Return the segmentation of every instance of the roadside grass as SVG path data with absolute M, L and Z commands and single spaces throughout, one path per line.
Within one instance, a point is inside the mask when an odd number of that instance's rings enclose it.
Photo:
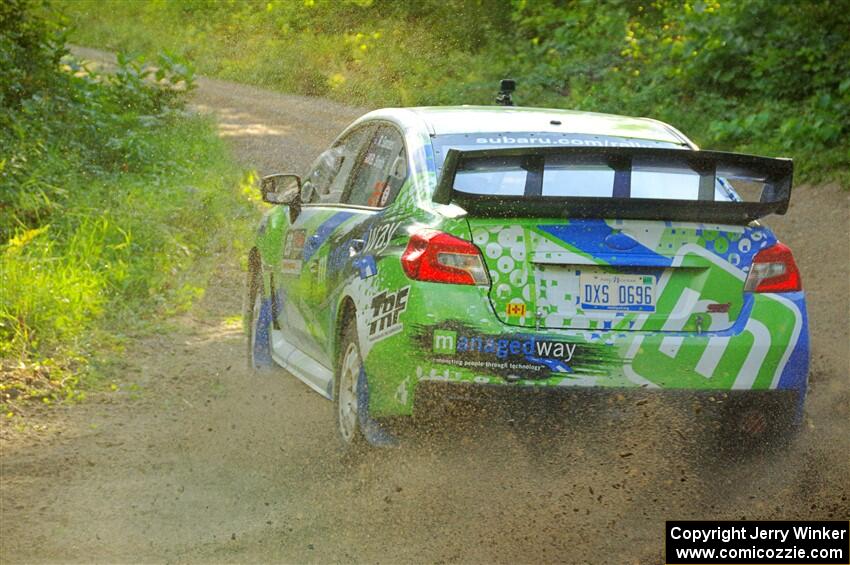
M 0 250 L 0 328 L 5 336 L 0 345 L 2 360 L 1 411 L 14 414 L 18 400 L 35 399 L 45 403 L 77 399 L 103 379 L 97 364 L 89 363 L 95 352 L 118 354 L 129 337 L 158 329 L 159 320 L 185 310 L 202 295 L 215 269 L 215 256 L 241 253 L 256 212 L 241 193 L 253 181 L 231 159 L 223 142 L 217 137 L 214 124 L 206 117 L 185 115 L 171 119 L 165 127 L 136 132 L 147 147 L 147 161 L 139 170 L 92 176 L 85 173 L 67 174 L 65 189 L 74 196 L 59 215 L 40 228 L 21 230 Z
M 255 178 L 234 162 L 212 119 L 185 111 L 185 95 L 194 85 L 192 70 L 171 57 L 159 55 L 156 66 L 119 54 L 115 72 L 102 75 L 80 66 L 65 50 L 64 22 L 41 0 L 7 0 L 0 13 L 0 57 L 8 64 L 0 68 L 0 414 L 5 422 L 27 412 L 35 401 L 43 404 L 84 399 L 87 390 L 112 388 L 105 378 L 111 374 L 126 342 L 142 334 L 163 329 L 168 317 L 186 310 L 211 284 L 218 257 L 242 253 L 258 209 L 246 195 Z

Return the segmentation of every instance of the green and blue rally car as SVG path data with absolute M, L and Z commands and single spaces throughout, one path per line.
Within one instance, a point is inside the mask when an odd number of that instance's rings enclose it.
M 498 388 L 509 395 L 530 389 L 557 394 L 577 387 L 598 390 L 684 391 L 750 399 L 755 407 L 777 399 L 789 424 L 800 421 L 807 384 L 809 349 L 805 298 L 792 253 L 757 219 L 771 213 L 786 213 L 791 189 L 792 161 L 700 150 L 674 127 L 650 119 L 537 108 L 463 106 L 389 109 L 370 112 L 349 126 L 302 177 L 283 173 L 262 179 L 263 197 L 273 205 L 264 216 L 249 261 L 247 325 L 250 332 L 249 357 L 254 368 L 281 366 L 334 403 L 339 435 L 345 447 L 392 442 L 386 419 L 411 415 L 425 395 Z

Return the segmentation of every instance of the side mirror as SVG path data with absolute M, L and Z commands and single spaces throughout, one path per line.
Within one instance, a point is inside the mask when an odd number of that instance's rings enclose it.
M 280 204 L 292 206 L 300 204 L 301 180 L 297 174 L 274 174 L 266 176 L 261 179 L 260 188 L 263 201 L 273 204 Z

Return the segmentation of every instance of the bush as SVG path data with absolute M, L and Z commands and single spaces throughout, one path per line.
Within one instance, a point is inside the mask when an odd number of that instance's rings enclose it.
M 49 366 L 48 382 L 75 385 L 67 370 L 82 368 L 89 353 L 98 349 L 96 341 L 108 332 L 123 331 L 140 320 L 184 307 L 203 292 L 205 268 L 198 261 L 218 249 L 238 245 L 251 210 L 235 191 L 241 177 L 209 120 L 184 112 L 185 95 L 194 85 L 192 70 L 168 54 L 159 54 L 154 67 L 142 59 L 119 55 L 116 72 L 101 75 L 79 65 L 64 48 L 63 19 L 37 0 L 11 0 L 0 6 L 0 123 L 0 317 L 0 401 L 20 388 L 19 371 L 32 368 L 31 374 L 45 374 L 44 367 Z M 37 390 L 26 393 L 40 398 L 45 392 Z
M 850 158 L 845 150 L 850 132 L 850 50 L 850 13 L 831 0 L 796 3 L 762 0 L 743 2 L 657 0 L 653 2 L 617 2 L 600 9 L 596 3 L 573 1 L 556 8 L 549 2 L 528 3 L 514 13 L 520 42 L 532 47 L 513 56 L 510 69 L 519 76 L 530 77 L 534 100 L 594 110 L 650 116 L 675 124 L 700 143 L 714 148 L 794 156 L 805 179 L 818 180 L 841 174 L 846 182 Z

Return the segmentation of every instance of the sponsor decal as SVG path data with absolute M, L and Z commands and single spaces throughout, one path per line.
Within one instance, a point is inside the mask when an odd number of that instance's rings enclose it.
M 318 264 L 318 268 L 316 271 L 316 282 L 325 282 L 327 278 L 328 268 L 328 255 L 324 255 L 317 259 Z
M 433 350 L 435 353 L 452 355 L 455 353 L 457 340 L 457 332 L 449 330 L 434 330 L 433 335 Z
M 388 202 L 392 191 L 392 186 L 388 183 L 382 183 L 384 184 L 383 188 L 378 204 L 381 208 L 382 207 L 386 206 Z
M 371 166 L 375 168 L 383 168 L 386 163 L 386 158 L 377 154 L 377 153 L 373 151 L 369 151 L 364 157 L 363 163 L 366 165 Z
M 361 279 L 366 279 L 377 274 L 377 267 L 375 257 L 371 255 L 356 258 L 353 262 L 353 266 L 359 271 L 359 275 Z
M 538 380 L 558 375 L 573 378 L 580 376 L 609 374 L 611 367 L 623 363 L 621 353 L 605 343 L 583 341 L 573 342 L 547 336 L 523 333 L 511 334 L 483 334 L 477 329 L 459 320 L 447 320 L 438 325 L 420 325 L 413 322 L 406 328 L 418 349 L 427 354 L 430 364 L 441 366 L 447 365 L 474 372 L 472 376 L 483 374 L 495 378 Z
M 284 242 L 283 255 L 281 266 L 281 272 L 284 274 L 296 275 L 301 273 L 303 264 L 301 259 L 306 237 L 306 231 L 302 229 L 294 229 L 288 231 Z
M 365 242 L 363 251 L 351 261 L 351 265 L 357 270 L 361 279 L 369 278 L 377 274 L 377 260 L 375 256 L 387 248 L 394 233 L 403 222 L 393 222 L 385 224 L 375 225 L 369 228 L 362 237 Z M 347 267 L 351 258 L 351 247 L 354 239 L 350 239 L 338 245 L 334 245 L 329 257 L 327 267 L 329 273 L 334 274 Z
M 556 359 L 567 363 L 571 361 L 576 350 L 577 344 L 557 341 L 541 340 L 535 336 L 515 338 L 504 338 L 476 335 L 466 336 L 462 335 L 458 336 L 457 332 L 448 330 L 434 330 L 433 345 L 435 353 L 449 354 L 470 352 L 491 354 L 500 359 L 504 360 L 511 356 L 537 357 L 541 358 Z
M 297 260 L 283 259 L 281 265 L 281 271 L 283 274 L 296 275 L 301 273 L 302 269 L 302 260 Z
M 578 138 L 552 137 L 538 135 L 525 137 L 519 137 L 502 135 L 494 137 L 479 137 L 475 139 L 475 143 L 481 145 L 485 144 L 490 145 L 511 145 L 515 144 L 524 145 L 535 145 L 548 146 L 552 145 L 563 146 L 608 147 L 657 147 L 657 144 L 643 143 L 637 140 L 593 139 Z
M 507 316 L 511 316 L 522 317 L 526 315 L 526 303 L 508 303 L 506 306 L 506 312 Z
M 386 199 L 384 198 L 384 194 L 387 193 L 388 183 L 384 181 L 379 181 L 374 184 L 372 192 L 367 201 L 367 205 L 372 207 L 381 206 L 385 203 Z
M 306 235 L 305 230 L 301 229 L 288 230 L 285 241 L 283 253 L 283 257 L 287 259 L 293 259 L 300 258 L 304 246 Z
M 381 224 L 371 227 L 367 235 L 367 239 L 363 253 L 371 253 L 376 254 L 380 253 L 387 248 L 393 235 L 397 230 L 401 226 L 402 222 L 389 222 L 391 223 Z
M 410 287 L 408 286 L 393 293 L 385 291 L 375 296 L 370 303 L 371 317 L 368 321 L 370 341 L 378 341 L 402 331 L 403 326 L 400 320 L 400 314 L 406 310 Z

